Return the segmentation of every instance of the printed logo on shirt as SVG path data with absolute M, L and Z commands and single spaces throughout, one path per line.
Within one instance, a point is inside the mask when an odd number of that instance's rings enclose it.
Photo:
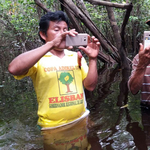
M 50 97 L 49 99 L 49 103 L 52 104 L 58 104 L 57 107 L 59 104 L 59 107 L 63 107 L 68 106 L 82 104 L 83 102 L 83 93 L 79 94 L 75 94 L 73 95 L 61 96 L 60 98 L 58 97 Z M 65 103 L 67 104 L 64 104 Z
M 79 66 L 61 66 L 57 67 L 53 66 L 55 67 L 46 67 L 44 68 L 44 72 L 47 72 L 58 71 L 58 70 L 62 71 L 66 70 L 64 71 L 75 70 L 79 70 Z
M 60 95 L 73 94 L 77 93 L 77 89 L 75 79 L 74 73 L 71 69 L 71 71 L 63 72 L 65 71 L 57 71 L 58 83 Z
M 49 107 L 51 108 L 66 107 L 67 107 L 75 105 L 79 105 L 84 103 L 83 100 L 83 93 L 78 94 L 77 91 L 77 89 L 75 79 L 74 73 L 71 69 L 71 71 L 63 72 L 65 71 L 57 71 L 58 85 L 59 89 L 60 97 L 50 97 L 49 100 L 49 105 L 50 103 Z

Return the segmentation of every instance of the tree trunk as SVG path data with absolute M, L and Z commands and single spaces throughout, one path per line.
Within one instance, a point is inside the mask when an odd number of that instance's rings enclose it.
M 129 68 L 129 63 L 126 57 L 126 55 L 124 47 L 124 43 L 125 43 L 123 34 L 125 29 L 126 24 L 130 15 L 130 13 L 132 9 L 131 4 L 124 4 L 112 3 L 108 1 L 90 0 L 86 0 L 92 4 L 102 5 L 107 6 L 107 10 L 111 25 L 114 34 L 114 38 L 116 43 L 116 47 L 113 45 L 111 43 L 100 31 L 96 26 L 92 20 L 90 18 L 88 11 L 87 11 L 85 6 L 83 0 L 78 0 L 76 1 L 77 5 L 71 0 L 59 0 L 64 9 L 68 15 L 72 23 L 72 27 L 76 28 L 78 32 L 84 32 L 82 28 L 82 27 L 81 23 L 85 23 L 84 24 L 92 34 L 93 35 L 98 38 L 100 42 L 103 49 L 104 50 L 108 53 L 106 54 L 104 52 L 100 51 L 98 57 L 100 59 L 104 62 L 108 63 L 114 63 L 115 61 L 119 63 L 124 68 Z M 121 34 L 120 36 L 120 31 L 115 20 L 115 19 L 112 6 L 113 7 L 124 9 L 127 9 L 126 17 L 125 18 L 122 27 Z M 40 7 L 44 9 L 42 10 L 49 11 L 40 1 L 41 0 L 35 0 L 35 3 Z M 109 58 L 107 55 L 107 54 L 109 54 Z
M 114 37 L 117 49 L 119 50 L 119 52 L 121 59 L 121 67 L 128 69 L 130 68 L 129 62 L 128 61 L 126 57 L 127 57 L 125 51 L 125 50 L 122 44 L 122 39 L 120 33 L 120 31 L 115 18 L 113 8 L 111 7 L 106 7 L 108 14 L 109 19 L 112 30 L 114 34 Z M 108 1 L 110 0 L 106 0 Z
M 90 31 L 92 34 L 98 38 L 100 42 L 102 47 L 103 47 L 106 52 L 110 52 L 111 50 L 113 57 L 113 59 L 117 61 L 119 61 L 120 60 L 119 55 L 117 50 L 103 35 L 98 29 L 93 22 L 87 15 L 86 17 L 86 14 L 79 9 L 77 7 L 72 1 L 73 0 L 64 0 L 63 2 L 64 6 L 68 6 L 69 8 L 69 13 L 73 13 L 74 17 L 75 17 L 81 20 L 84 24 Z

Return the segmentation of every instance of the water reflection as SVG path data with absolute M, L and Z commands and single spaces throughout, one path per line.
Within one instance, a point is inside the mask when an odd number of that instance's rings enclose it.
M 128 118 L 129 122 L 127 126 L 127 131 L 133 136 L 135 144 L 137 149 L 142 150 L 148 150 L 150 147 L 150 110 L 149 108 L 141 107 L 141 124 L 138 122 L 132 122 L 132 120 L 129 115 L 128 117 L 130 118 Z
M 129 70 L 120 70 L 117 68 L 108 68 L 102 67 L 99 71 L 99 81 L 96 89 L 94 92 L 90 92 L 86 91 L 87 100 L 88 108 L 90 111 L 89 119 L 85 121 L 86 120 L 82 121 L 71 127 L 66 128 L 60 128 L 56 130 L 49 130 L 41 132 L 36 126 L 37 122 L 37 106 L 35 93 L 33 89 L 32 82 L 27 78 L 20 81 L 16 81 L 10 74 L 6 73 L 5 75 L 3 74 L 0 85 L 0 149 L 5 150 L 19 150 L 23 149 L 28 150 L 39 150 L 48 149 L 52 150 L 55 148 L 62 150 L 62 148 L 66 148 L 66 150 L 73 149 L 108 150 L 114 149 L 115 150 L 122 150 L 126 149 L 133 150 L 145 150 L 150 149 L 150 113 L 149 109 L 140 109 L 140 95 L 135 96 L 130 94 L 127 87 L 127 83 L 130 72 Z
M 82 120 L 75 124 L 73 124 L 66 126 L 54 129 L 48 130 L 43 130 L 42 133 L 44 140 L 44 150 L 87 150 L 91 148 L 91 147 L 88 141 L 87 136 L 87 131 L 88 133 L 87 126 L 87 118 L 83 119 L 85 120 Z
M 149 149 L 150 147 L 150 108 L 147 110 L 148 109 L 144 110 L 142 108 L 142 122 L 144 129 L 144 131 L 146 139 L 146 144 L 148 147 Z

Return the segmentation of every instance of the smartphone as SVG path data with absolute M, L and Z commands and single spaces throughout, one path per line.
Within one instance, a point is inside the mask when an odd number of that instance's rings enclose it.
M 77 35 L 73 37 L 73 36 L 66 35 L 66 46 L 86 46 L 88 42 L 88 34 L 84 33 L 81 33 Z
M 149 44 L 150 46 L 150 31 L 144 31 L 144 50 L 146 46 L 147 47 Z

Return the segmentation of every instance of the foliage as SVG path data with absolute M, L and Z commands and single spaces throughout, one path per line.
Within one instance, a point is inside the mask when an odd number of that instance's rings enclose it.
M 36 35 L 37 35 L 36 32 L 38 29 L 38 19 L 35 5 L 33 2 L 33 0 L 29 0 L 25 2 L 26 1 L 21 0 L 17 0 L 12 2 L 10 1 L 1 2 L 1 7 L 0 12 L 1 10 L 1 19 L 3 23 L 5 26 L 4 35 L 7 36 L 10 32 L 14 35 L 11 35 L 12 39 L 16 40 L 16 38 L 19 43 L 25 42 L 27 40 L 34 40 Z
M 0 50 L 1 56 L 0 63 L 3 69 L 7 69 L 8 64 L 12 59 L 13 58 L 20 53 L 21 53 L 39 45 L 39 40 L 37 32 L 38 30 L 38 19 L 36 7 L 33 0 L 29 0 L 25 1 L 21 0 L 17 0 L 11 1 L 7 0 L 5 1 L 1 1 L 0 4 L 0 28 L 1 26 L 0 35 L 0 41 L 1 39 Z M 6 62 L 6 66 L 4 66 L 4 62 Z
M 133 3 L 133 9 L 131 13 L 127 27 L 126 26 L 126 31 L 125 36 L 127 40 L 126 44 L 128 48 L 128 50 L 129 52 L 134 52 L 134 56 L 138 51 L 139 49 L 139 43 L 142 42 L 143 42 L 143 36 L 144 30 L 149 30 L 149 26 L 146 23 L 146 22 L 149 18 L 150 13 L 149 8 L 150 10 L 149 2 L 150 2 L 149 0 L 145 0 L 139 1 L 134 0 L 132 3 Z M 136 43 L 136 47 L 134 47 L 133 42 L 134 44 L 134 40 Z M 135 53 L 133 50 L 133 49 L 136 49 Z
M 149 3 L 150 1 L 148 0 L 144 1 L 146 0 L 138 1 L 134 0 L 133 2 L 132 0 L 133 7 L 128 23 L 125 30 L 125 35 L 124 35 L 126 43 L 125 42 L 126 49 L 129 53 L 133 53 L 134 55 L 138 52 L 139 46 L 139 42 L 142 42 L 144 29 L 145 30 L 149 30 L 149 26 L 145 23 L 149 18 L 150 8 Z M 95 24 L 103 34 L 104 35 L 113 43 L 111 44 L 115 44 L 114 42 L 114 38 L 110 25 L 105 6 L 102 6 L 92 5 L 87 2 L 85 4 L 90 15 Z M 113 8 L 115 17 L 117 24 L 121 31 L 121 28 L 126 11 L 127 10 L 117 8 Z M 124 4 L 127 2 L 119 0 L 115 0 L 110 2 Z M 135 48 L 134 42 L 136 43 L 136 47 Z

